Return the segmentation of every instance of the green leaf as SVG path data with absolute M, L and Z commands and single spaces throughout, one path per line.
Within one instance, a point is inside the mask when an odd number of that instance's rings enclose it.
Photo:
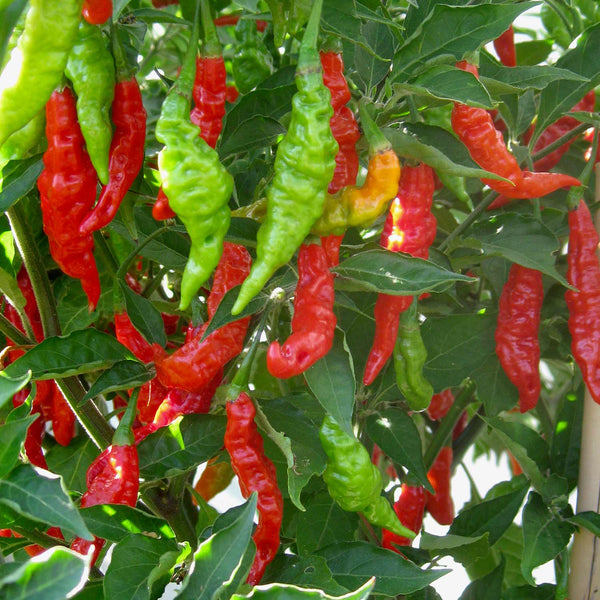
M 420 483 L 433 493 L 433 488 L 427 478 L 427 472 L 423 462 L 421 440 L 419 432 L 413 421 L 405 411 L 397 408 L 388 408 L 369 415 L 366 422 L 366 430 L 371 440 L 375 443 L 395 462 L 407 468 L 410 474 L 417 478 Z
M 37 418 L 42 418 L 41 414 L 37 413 L 30 416 L 13 420 L 0 427 L 0 478 L 3 478 L 10 473 L 17 464 L 19 460 L 19 455 L 26 436 L 27 430 L 30 424 L 34 422 Z
M 30 542 L 22 537 L 21 538 L 11 537 L 0 537 L 0 551 L 3 557 L 6 557 L 22 549 L 26 546 L 30 544 Z M 2 574 L 0 572 L 0 579 Z
M 56 444 L 45 455 L 49 469 L 53 472 L 61 476 L 66 488 L 70 491 L 74 491 L 83 493 L 87 490 L 86 477 L 86 472 L 88 467 L 98 455 L 98 449 L 86 434 L 74 438 L 67 447 Z
M 44 560 L 36 558 L 29 560 L 9 574 L 0 579 L 0 599 L 13 600 L 19 599 L 24 600 L 62 600 L 73 595 L 85 585 L 89 572 L 89 568 L 84 557 L 77 553 L 61 546 L 57 546 L 44 553 Z
M 26 302 L 24 297 L 18 285 L 15 275 L 8 271 L 4 268 L 0 268 L 0 290 L 2 290 L 4 295 L 13 306 L 18 309 L 24 309 Z M 12 271 L 12 264 L 8 264 L 7 268 Z M 5 251 L 5 258 L 8 263 L 8 258 Z M 12 241 L 12 231 L 10 234 L 10 238 Z M 4 236 L 4 233 L 0 235 Z M 4 245 L 2 249 L 4 250 Z
M 466 537 L 453 535 L 439 536 L 435 536 L 422 531 L 421 535 L 419 547 L 431 553 L 432 557 L 441 556 L 450 556 L 459 563 L 467 563 L 472 562 L 474 556 L 482 556 L 488 551 L 489 545 L 487 532 L 477 537 Z
M 173 23 L 183 25 L 189 25 L 188 21 L 177 16 L 167 11 L 148 8 L 133 9 L 130 14 L 133 18 L 143 21 L 149 24 L 158 23 Z
M 600 537 L 600 514 L 592 511 L 583 511 L 569 518 L 568 521 L 573 524 L 586 529 L 596 537 Z
M 581 437 L 583 418 L 583 403 L 574 395 L 567 395 L 557 415 L 555 429 L 550 450 L 550 461 L 551 471 L 567 479 L 570 489 L 576 486 L 579 472 L 579 463 L 581 444 Z
M 203 339 L 219 328 L 230 323 L 263 310 L 268 300 L 267 295 L 260 293 L 254 297 L 242 311 L 237 315 L 232 315 L 231 310 L 238 296 L 241 284 L 232 288 L 226 292 L 218 306 L 217 309 L 203 335 Z
M 151 301 L 136 293 L 126 284 L 124 280 L 119 281 L 121 291 L 125 300 L 127 314 L 135 328 L 139 331 L 148 342 L 158 344 L 165 348 L 167 341 L 163 321 L 160 313 Z
M 141 535 L 132 534 L 122 539 L 114 548 L 111 560 L 104 578 L 104 592 L 106 600 L 148 600 L 160 597 L 170 577 L 168 573 L 164 573 L 158 582 L 154 582 L 153 570 L 164 567 L 164 556 L 171 569 L 176 564 L 179 554 L 175 540 L 157 539 Z
M 495 435 L 499 437 L 504 447 L 508 448 L 515 457 L 533 486 L 539 491 L 543 490 L 545 481 L 541 472 L 547 468 L 549 463 L 549 449 L 547 444 L 537 432 L 521 423 L 504 420 L 500 418 L 489 418 L 481 417 L 494 431 Z
M 359 520 L 358 514 L 342 510 L 327 492 L 322 492 L 306 500 L 306 511 L 298 515 L 297 539 L 298 551 L 302 556 L 309 556 L 318 550 L 332 543 L 349 542 L 354 541 Z
M 529 143 L 532 148 L 544 129 L 573 107 L 585 94 L 600 82 L 600 23 L 597 23 L 582 33 L 577 42 L 576 47 L 564 53 L 554 66 L 569 70 L 589 80 L 587 81 L 559 80 L 549 84 L 542 92 L 540 98 L 538 118 L 534 134 Z
M 507 492 L 489 499 L 485 499 L 480 503 L 462 510 L 455 518 L 447 533 L 454 535 L 474 538 L 489 532 L 489 543 L 492 547 L 500 538 L 512 523 L 522 504 L 529 486 L 525 477 L 521 476 L 513 479 Z
M 344 336 L 340 331 L 336 330 L 332 347 L 328 354 L 317 362 L 304 373 L 305 378 L 309 387 L 327 413 L 332 415 L 338 423 L 347 433 L 352 434 L 352 417 L 354 405 L 355 389 L 355 374 L 351 355 Z
M 278 121 L 274 118 L 260 115 L 256 115 L 254 118 L 242 122 L 239 126 L 219 147 L 219 153 L 221 157 L 226 157 L 232 154 L 244 152 L 269 146 L 277 141 L 278 137 L 286 133 L 286 128 Z
M 436 59 L 448 62 L 448 58 L 454 62 L 462 59 L 465 54 L 479 49 L 481 45 L 495 39 L 507 29 L 518 15 L 537 4 L 533 2 L 524 2 L 517 4 L 503 5 L 451 6 L 437 4 L 429 15 L 424 19 L 411 36 L 407 38 L 394 57 L 393 66 L 393 81 L 403 80 L 420 69 L 429 62 Z
M 423 588 L 447 573 L 449 570 L 422 570 L 414 564 L 395 552 L 374 546 L 368 542 L 358 541 L 333 544 L 321 550 L 316 554 L 325 558 L 332 573 L 337 582 L 349 589 L 361 584 L 367 579 L 374 576 L 376 580 L 373 593 L 394 596 L 401 594 L 408 594 Z
M 85 395 L 82 401 L 85 401 L 99 395 L 138 387 L 151 380 L 155 376 L 144 363 L 130 360 L 124 360 L 116 363 L 101 374 L 96 380 Z
M 520 94 L 529 89 L 542 90 L 553 82 L 564 81 L 582 83 L 586 83 L 589 79 L 567 69 L 546 65 L 506 67 L 485 54 L 481 54 L 479 72 L 481 80 L 491 92 L 497 95 L 504 94 Z
M 504 571 L 505 566 L 503 561 L 493 570 L 482 578 L 470 583 L 458 599 L 460 600 L 501 600 Z
M 457 240 L 454 247 L 473 247 L 483 250 L 482 258 L 493 256 L 500 256 L 520 265 L 537 270 L 552 277 L 565 286 L 569 285 L 565 278 L 555 270 L 555 257 L 560 247 L 559 241 L 552 231 L 533 216 L 513 213 L 503 213 L 486 220 L 479 221 L 470 227 L 468 236 Z
M 143 440 L 138 446 L 139 463 L 141 475 L 146 481 L 150 481 L 172 476 L 192 470 L 215 454 L 222 447 L 226 421 L 224 416 L 203 414 L 201 415 L 189 415 L 177 420 L 169 426 L 160 429 Z
M 43 168 L 43 164 L 40 155 L 26 159 L 17 161 L 12 161 L 6 166 L 2 168 L 0 179 L 0 212 L 2 213 L 6 211 L 16 202 L 33 189 Z
M 22 375 L 15 377 L 10 377 L 5 370 L 0 371 L 0 408 L 4 406 L 7 402 L 11 400 L 15 393 L 16 393 L 25 387 L 31 379 L 31 373 L 27 372 Z
M 567 545 L 575 528 L 572 524 L 559 518 L 552 513 L 544 503 L 541 496 L 535 492 L 530 492 L 528 500 L 523 510 L 522 520 L 524 545 L 523 556 L 521 567 L 522 574 L 530 585 L 536 585 L 532 574 L 533 569 L 551 560 L 561 552 Z
M 136 360 L 132 353 L 122 345 L 112 336 L 91 328 L 74 332 L 66 336 L 47 338 L 35 346 L 24 355 L 6 368 L 3 372 L 10 377 L 21 377 L 30 370 L 32 378 L 36 380 L 52 379 L 87 373 L 108 367 L 117 362 L 124 360 Z
M 261 400 L 260 407 L 272 428 L 286 436 L 290 443 L 293 460 L 293 465 L 288 466 L 288 491 L 292 500 L 297 507 L 303 510 L 303 506 L 300 499 L 301 492 L 313 475 L 321 475 L 325 469 L 326 463 L 326 456 L 322 449 L 319 439 L 319 430 L 324 414 L 320 406 L 311 394 L 304 394 L 299 396 Z
M 167 229 L 141 248 L 140 255 L 176 271 L 183 271 L 189 255 L 190 242 L 183 226 L 176 225 Z M 146 238 L 160 228 L 164 228 L 164 224 L 155 220 L 151 214 L 151 208 L 146 206 L 136 206 L 134 210 L 135 224 L 137 229 L 136 236 L 140 239 L 135 239 L 118 215 L 111 222 L 109 230 L 121 235 L 133 248 L 139 243 L 143 243 Z
M 453 175 L 465 177 L 503 179 L 498 176 L 482 169 L 471 159 L 467 149 L 456 137 L 442 127 L 417 123 L 403 124 L 402 129 L 394 128 L 385 128 L 383 132 L 399 156 L 425 163 L 437 170 L 443 170 Z
M 234 217 L 232 216 L 229 229 L 226 236 L 226 241 L 244 245 L 248 247 L 256 247 L 256 237 L 260 224 L 252 219 L 243 217 Z
M 278 121 L 291 111 L 292 96 L 297 92 L 296 84 L 292 83 L 268 89 L 256 89 L 242 96 L 238 102 L 227 112 L 221 136 L 221 150 L 224 154 L 230 139 L 235 137 L 241 129 L 250 125 L 259 117 L 267 118 Z
M 175 536 L 166 521 L 148 513 L 125 505 L 110 504 L 112 505 L 97 505 L 80 509 L 80 513 L 89 530 L 96 536 L 112 542 L 119 542 L 132 534 L 142 534 L 169 539 Z
M 360 78 L 364 82 L 366 91 L 378 85 L 389 72 L 392 58 L 394 53 L 394 38 L 390 31 L 390 27 L 384 24 L 370 21 L 362 25 L 361 32 L 369 47 L 373 49 L 373 52 L 367 51 L 364 47 L 360 46 L 355 50 L 354 65 Z M 383 60 L 377 57 L 382 57 L 388 60 Z
M 254 492 L 245 504 L 244 510 L 238 513 L 237 519 L 225 528 L 220 530 L 200 545 L 194 554 L 194 562 L 188 578 L 184 581 L 181 592 L 176 596 L 182 600 L 210 600 L 215 597 L 219 597 L 227 587 L 227 583 L 240 567 L 242 560 L 251 540 L 257 497 Z
M 433 386 L 435 391 L 439 392 L 449 387 L 457 387 L 466 377 L 470 377 L 476 382 L 479 395 L 483 400 L 487 415 L 494 416 L 503 410 L 511 409 L 519 399 L 516 388 L 507 378 L 498 360 L 495 349 L 495 334 L 497 323 L 497 316 L 488 314 L 457 314 L 443 317 L 429 317 L 421 324 L 421 333 L 428 352 L 428 358 L 424 368 L 424 376 Z M 477 348 L 477 352 L 473 352 L 473 348 Z
M 556 586 L 548 583 L 544 583 L 534 587 L 527 585 L 512 587 L 505 590 L 502 597 L 502 600 L 555 600 L 556 596 Z
M 386 250 L 369 250 L 355 254 L 341 262 L 339 266 L 333 269 L 344 288 L 361 291 L 373 291 L 395 295 L 419 295 L 425 292 L 442 291 L 448 288 L 454 281 L 474 282 L 473 278 L 447 270 L 431 262 L 402 253 L 391 252 Z
M 491 109 L 495 106 L 487 90 L 473 74 L 448 65 L 433 65 L 426 71 L 410 82 L 394 84 L 394 90 L 407 92 L 439 100 L 447 100 L 456 101 L 483 108 Z
M 276 581 L 281 584 L 285 584 L 308 588 L 317 589 L 327 594 L 335 595 L 347 592 L 346 588 L 340 585 L 334 580 L 325 560 L 318 556 L 306 556 L 302 557 L 286 554 L 278 554 L 268 566 L 264 576 L 266 581 Z M 315 527 L 311 522 L 310 526 Z
M 268 586 L 260 587 L 255 587 L 249 594 L 244 596 L 236 594 L 232 596 L 232 600 L 242 600 L 247 598 L 253 600 L 360 600 L 367 600 L 374 588 L 374 584 L 373 577 L 354 591 L 340 596 L 332 596 L 327 594 L 320 590 L 299 588 L 294 586 L 282 584 L 272 584 Z
M 66 491 L 61 478 L 47 471 L 37 471 L 29 465 L 21 465 L 14 469 L 5 480 L 0 480 L 0 504 L 5 504 L 20 515 L 44 522 L 51 526 L 55 526 L 88 540 L 93 539 Z
M 321 19 L 321 26 L 323 31 L 334 34 L 336 36 L 354 43 L 361 43 L 361 22 L 356 13 L 356 4 L 354 1 L 342 0 L 328 0 L 324 2 Z M 362 44 L 366 45 L 363 40 Z

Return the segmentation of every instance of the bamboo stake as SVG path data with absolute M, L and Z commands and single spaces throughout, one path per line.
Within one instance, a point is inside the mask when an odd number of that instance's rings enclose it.
M 600 406 L 594 401 L 586 387 L 584 399 L 584 406 L 576 513 L 586 511 L 600 512 L 600 434 Z M 587 530 L 582 528 L 574 536 L 571 552 L 569 586 L 569 600 L 600 600 L 600 539 Z M 595 195 L 596 202 L 600 200 L 600 162 L 595 167 L 596 180 Z M 600 231 L 600 209 L 595 216 L 596 229 Z

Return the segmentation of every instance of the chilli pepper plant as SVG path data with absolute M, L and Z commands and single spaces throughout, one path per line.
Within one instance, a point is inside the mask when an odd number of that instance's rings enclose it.
M 0 337 L 0 597 L 57 599 L 246 598 L 550 599 L 587 600 L 596 577 L 593 544 L 600 527 L 596 422 L 600 422 L 600 267 L 595 219 L 600 203 L 596 85 L 600 84 L 600 9 L 591 1 L 291 0 L 0 0 Z M 482 482 L 471 466 L 475 457 L 487 457 L 489 478 Z M 448 582 L 449 568 L 463 573 L 461 589 Z

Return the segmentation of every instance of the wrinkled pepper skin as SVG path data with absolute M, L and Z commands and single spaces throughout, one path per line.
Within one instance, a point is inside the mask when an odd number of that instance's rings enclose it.
M 135 507 L 139 488 L 139 464 L 137 448 L 135 445 L 119 445 L 113 444 L 107 448 L 92 462 L 87 471 L 86 477 L 87 489 L 81 499 L 81 507 L 84 508 L 101 504 L 120 504 Z M 96 560 L 106 540 L 95 537 L 94 541 L 88 541 L 78 537 L 71 543 L 71 549 L 81 554 L 85 555 L 92 550 L 92 565 Z
M 411 538 L 400 536 L 391 531 L 384 529 L 382 533 L 382 546 L 388 549 L 399 553 L 399 550 L 394 546 L 410 546 L 415 535 L 420 532 L 422 525 L 426 501 L 425 492 L 421 486 L 411 486 L 405 483 L 401 487 L 401 492 L 399 498 L 394 504 L 394 511 L 400 521 L 407 529 L 414 534 Z
M 335 168 L 335 156 L 338 146 L 331 132 L 330 121 L 333 111 L 330 102 L 330 92 L 324 84 L 316 44 L 321 1 L 317 0 L 313 6 L 313 11 L 301 46 L 296 76 L 297 93 L 293 97 L 290 125 L 277 150 L 272 181 L 267 190 L 267 215 L 257 234 L 257 257 L 249 277 L 245 280 L 232 310 L 232 314 L 239 314 L 252 298 L 261 291 L 274 272 L 290 260 L 322 212 L 327 189 Z
M 219 160 L 218 154 L 200 136 L 198 127 L 191 122 L 189 117 L 192 88 L 195 74 L 195 52 L 188 52 L 178 79 L 164 101 L 156 127 L 156 139 L 165 145 L 157 158 L 164 191 L 171 207 L 183 223 L 191 239 L 190 253 L 181 282 L 180 310 L 186 309 L 199 288 L 205 283 L 218 263 L 223 250 L 223 241 L 230 224 L 230 210 L 228 204 L 233 187 L 233 179 Z M 190 42 L 194 50 L 197 42 L 193 38 Z
M 366 448 L 354 437 L 345 432 L 329 414 L 324 420 L 319 432 L 322 447 L 327 457 L 327 464 L 323 476 L 331 498 L 344 510 L 352 512 L 361 512 L 371 523 L 388 529 L 399 535 L 414 537 L 412 533 L 401 524 L 395 516 L 391 506 L 381 494 L 383 487 L 381 473 L 373 464 Z
M 272 58 L 257 31 L 256 21 L 249 19 L 240 19 L 235 28 L 235 35 L 239 43 L 236 48 L 232 63 L 232 71 L 235 84 L 240 93 L 244 94 L 249 92 L 270 75 L 272 71 Z
M 112 221 L 122 201 L 143 165 L 146 128 L 146 115 L 139 86 L 135 77 L 116 82 L 111 114 L 115 129 L 114 135 L 111 143 L 109 157 L 109 180 L 107 185 L 103 186 L 97 203 L 88 217 L 84 220 L 80 229 L 83 236 L 105 227 Z
M 215 148 L 222 129 L 225 112 L 226 90 L 226 72 L 223 55 L 216 56 L 199 56 L 196 60 L 196 71 L 193 89 L 193 97 L 195 105 L 190 114 L 190 119 L 200 130 L 200 135 L 211 148 Z
M 590 212 L 584 200 L 581 200 L 577 209 L 570 211 L 568 216 L 569 230 L 567 281 L 579 291 L 567 290 L 565 296 L 569 313 L 568 326 L 572 338 L 571 347 L 573 355 L 582 372 L 584 380 L 595 402 L 600 403 L 600 321 L 600 264 L 596 253 L 599 240 Z
M 203 325 L 195 335 L 171 355 L 156 356 L 155 361 L 157 376 L 160 382 L 167 387 L 179 388 L 194 393 L 201 392 L 204 388 L 227 363 L 238 355 L 243 349 L 245 336 L 249 322 L 249 316 L 227 324 L 214 331 L 204 339 L 201 339 L 208 324 Z M 207 302 L 209 319 L 214 315 L 223 296 L 231 288 L 241 284 L 250 271 L 251 258 L 244 246 L 226 242 L 220 262 L 215 272 L 212 289 Z
M 397 339 L 393 354 L 397 385 L 404 396 L 409 407 L 414 411 L 423 411 L 429 406 L 433 393 L 433 388 L 423 375 L 423 370 L 427 357 L 427 352 L 421 336 L 415 300 L 410 308 L 403 312 L 400 319 Z
M 46 106 L 46 136 L 48 140 L 48 148 L 43 156 L 44 168 L 37 182 L 40 195 L 44 230 L 49 240 L 51 255 L 64 273 L 80 280 L 87 297 L 90 311 L 95 308 L 101 292 L 98 272 L 93 254 L 94 241 L 91 235 L 83 236 L 79 233 L 80 224 L 88 214 L 96 199 L 96 172 L 85 149 L 85 143 L 78 124 L 74 95 L 68 87 L 60 91 L 54 91 Z
M 539 329 L 543 299 L 542 272 L 513 263 L 500 297 L 497 326 L 495 335 L 496 353 L 507 376 L 519 391 L 519 408 L 522 413 L 536 407 L 541 390 L 541 384 L 539 370 L 540 351 L 539 338 Z
M 483 183 L 503 196 L 503 200 L 492 203 L 489 208 L 497 208 L 512 199 L 523 199 L 538 198 L 564 187 L 581 185 L 579 181 L 571 176 L 555 173 L 521 171 L 517 161 L 507 148 L 501 133 L 495 128 L 492 117 L 485 109 L 469 106 L 456 102 L 452 111 L 451 121 L 453 130 L 466 147 L 474 161 L 482 168 L 510 180 L 504 181 L 482 178 Z M 478 77 L 477 67 L 462 61 L 456 66 L 471 73 Z
M 451 491 L 451 473 L 453 454 L 452 446 L 445 446 L 441 450 L 428 473 L 427 477 L 435 492 L 435 495 L 425 490 L 427 510 L 439 525 L 449 525 L 453 522 L 455 514 L 454 506 Z
M 402 251 L 420 258 L 428 258 L 430 246 L 435 239 L 437 223 L 431 211 L 434 191 L 434 183 L 433 170 L 427 165 L 421 164 L 415 167 L 407 166 L 403 167 L 396 196 L 390 207 L 379 244 L 392 252 Z M 396 296 L 379 293 L 374 310 L 376 328 L 373 345 L 368 357 L 362 382 L 367 386 L 373 382 L 393 353 L 397 338 L 400 315 L 411 306 L 412 296 Z
M 266 361 L 269 372 L 275 377 L 288 378 L 302 373 L 330 351 L 332 346 L 336 323 L 336 318 L 333 311 L 334 303 L 334 279 L 329 267 L 327 256 L 323 248 L 318 244 L 301 245 L 298 257 L 299 278 L 294 299 L 294 313 L 291 324 L 292 334 L 281 346 L 277 341 L 272 342 L 268 348 Z
M 87 151 L 102 184 L 107 185 L 109 178 L 109 152 L 113 135 L 110 117 L 110 108 L 114 97 L 115 77 L 115 70 L 113 58 L 98 27 L 83 21 L 79 25 L 78 37 L 69 55 L 65 71 L 66 76 L 71 82 L 77 97 L 77 116 L 86 145 Z
M 369 225 L 385 212 L 398 190 L 398 185 L 400 178 L 400 161 L 391 147 L 370 156 L 367 177 L 362 187 L 351 186 L 345 187 L 336 195 L 328 195 L 325 202 L 323 214 L 313 226 L 312 233 L 322 236 L 333 234 L 341 234 L 349 227 L 365 227 Z
M 256 552 L 247 581 L 251 585 L 258 585 L 266 567 L 274 558 L 279 548 L 281 527 L 283 514 L 283 498 L 277 482 L 275 466 L 265 454 L 263 440 L 254 421 L 256 410 L 252 401 L 246 393 L 242 392 L 235 401 L 228 401 L 226 405 L 227 421 L 224 444 L 231 458 L 231 465 L 238 478 L 242 495 L 246 498 L 256 491 L 258 495 L 257 506 L 259 518 L 253 537 L 256 548 Z
M 56 87 L 60 83 L 69 53 L 76 39 L 82 8 L 82 0 L 66 0 L 59 2 L 52 0 L 31 0 L 23 32 L 9 62 L 0 76 L 0 148 L 10 135 L 22 128 L 42 110 Z

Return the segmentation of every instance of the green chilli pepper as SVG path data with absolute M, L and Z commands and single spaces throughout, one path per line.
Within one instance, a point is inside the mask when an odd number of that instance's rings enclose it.
M 258 34 L 255 21 L 247 19 L 241 19 L 235 29 L 235 34 L 240 43 L 237 47 L 232 62 L 232 71 L 236 87 L 242 94 L 250 91 L 270 75 L 272 70 L 272 57 Z
M 427 358 L 427 351 L 423 342 L 421 335 L 417 312 L 417 302 L 416 297 L 409 308 L 401 314 L 397 339 L 393 354 L 397 385 L 404 396 L 410 409 L 417 411 L 425 410 L 429 406 L 433 393 L 433 388 L 423 375 L 423 368 Z
M 103 38 L 100 28 L 82 21 L 79 27 L 77 39 L 69 55 L 65 73 L 73 85 L 77 98 L 77 111 L 78 119 L 90 158 L 100 180 L 105 186 L 108 182 L 109 151 L 112 138 L 112 128 L 110 118 L 110 110 L 114 96 L 115 80 L 115 68 L 113 58 Z
M 43 109 L 50 96 L 61 80 L 68 56 L 77 36 L 77 30 L 81 14 L 83 0 L 31 0 L 25 21 L 24 29 L 10 60 L 0 75 L 0 146 L 2 146 L 9 136 L 23 127 Z
M 228 204 L 233 188 L 233 179 L 220 162 L 218 155 L 200 136 L 200 129 L 190 121 L 190 108 L 195 72 L 195 65 L 198 43 L 197 24 L 192 34 L 188 51 L 178 78 L 164 101 L 156 127 L 156 139 L 165 145 L 159 154 L 158 165 L 164 191 L 169 200 L 169 205 L 185 226 L 191 239 L 190 254 L 182 277 L 180 309 L 187 309 L 193 296 L 208 278 L 218 263 L 223 250 L 223 241 L 230 224 L 230 210 Z M 202 4 L 203 13 L 209 10 L 204 0 Z
M 44 136 L 45 125 L 46 121 L 45 116 L 45 111 L 43 110 L 36 115 L 23 127 L 9 136 L 9 137 L 0 149 L 0 161 L 14 160 L 26 158 L 32 149 L 36 148 Z
M 267 190 L 267 215 L 257 234 L 257 258 L 248 277 L 243 283 L 238 297 L 232 310 L 232 314 L 238 314 L 255 295 L 259 293 L 276 270 L 290 260 L 323 211 L 328 185 L 333 176 L 338 145 L 331 132 L 330 121 L 333 111 L 330 102 L 330 93 L 323 81 L 319 55 L 316 47 L 322 0 L 316 0 L 301 46 L 296 76 L 297 93 L 293 96 L 291 119 L 288 131 L 279 145 L 275 159 L 273 180 Z
M 389 530 L 397 534 L 411 539 L 415 537 L 415 533 L 403 526 L 389 503 L 381 494 L 383 487 L 380 471 L 374 466 L 366 449 L 357 439 L 344 431 L 329 414 L 324 420 L 319 433 L 322 446 L 328 458 L 323 478 L 328 487 L 330 496 L 344 510 L 352 512 L 361 512 L 371 523 Z

